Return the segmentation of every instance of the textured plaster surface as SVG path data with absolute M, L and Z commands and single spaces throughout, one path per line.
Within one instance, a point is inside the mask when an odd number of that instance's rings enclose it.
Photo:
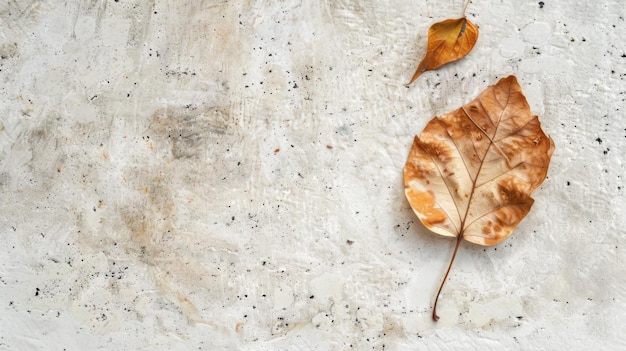
M 464 1 L 263 1 L 95 0 L 23 1 L 0 0 L 0 349 L 15 350 L 199 350 L 499 350 L 626 349 L 623 329 L 626 322 L 626 186 L 625 182 L 626 126 L 626 8 L 621 0 L 472 1 L 466 15 L 481 28 L 475 49 L 462 61 L 422 75 L 414 85 L 405 87 L 425 50 L 427 29 L 433 22 L 460 15 Z M 502 77 L 515 73 L 532 108 L 557 146 L 546 182 L 534 193 L 535 205 L 511 237 L 493 248 L 463 244 L 439 304 L 440 322 L 429 318 L 435 293 L 454 246 L 453 239 L 433 235 L 419 223 L 403 195 L 402 170 L 411 142 L 431 117 L 453 110 Z

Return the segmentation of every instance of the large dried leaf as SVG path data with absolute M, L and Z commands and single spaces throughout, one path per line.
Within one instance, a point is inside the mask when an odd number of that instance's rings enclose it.
M 553 141 L 542 130 L 537 116 L 531 114 L 528 104 L 515 77 L 511 76 L 501 79 L 496 85 L 489 87 L 470 103 L 450 113 L 434 118 L 428 123 L 419 137 L 415 137 L 404 171 L 405 193 L 411 206 L 423 224 L 437 234 L 458 238 L 455 253 L 462 239 L 480 245 L 494 245 L 507 237 L 527 214 L 534 202 L 530 195 L 545 179 L 554 146 Z
M 449 19 L 433 24 L 429 29 L 427 51 L 408 85 L 415 81 L 423 72 L 436 69 L 448 63 L 459 60 L 469 53 L 477 41 L 479 31 L 477 27 L 470 21 L 464 17 L 456 19 Z

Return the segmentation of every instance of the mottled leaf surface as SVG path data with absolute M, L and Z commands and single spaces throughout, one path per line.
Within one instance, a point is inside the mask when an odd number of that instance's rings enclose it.
M 537 116 L 531 114 L 529 106 L 515 77 L 510 76 L 489 87 L 470 103 L 450 113 L 432 119 L 419 137 L 415 137 L 404 171 L 405 191 L 412 208 L 425 226 L 437 234 L 456 237 L 481 245 L 493 245 L 507 237 L 530 210 L 533 203 L 531 194 L 545 179 L 554 146 L 552 141 L 542 130 Z

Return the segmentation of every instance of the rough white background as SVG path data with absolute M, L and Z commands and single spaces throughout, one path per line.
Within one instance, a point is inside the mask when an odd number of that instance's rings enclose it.
M 464 1 L 361 1 L 341 0 L 309 1 L 1 0 L 0 5 L 0 349 L 15 350 L 198 350 L 505 350 L 626 349 L 623 329 L 626 322 L 626 202 L 625 198 L 626 108 L 626 8 L 621 0 L 472 1 L 466 15 L 480 27 L 480 39 L 468 57 L 437 72 L 425 72 L 413 86 L 405 87 L 425 50 L 427 28 L 436 21 L 460 15 Z M 432 235 L 419 223 L 405 201 L 401 173 L 411 142 L 428 120 L 468 102 L 489 85 L 508 74 L 516 74 L 532 108 L 557 145 L 547 180 L 534 194 L 535 206 L 513 235 L 497 247 L 483 248 L 464 243 L 440 301 L 440 322 L 432 323 L 430 316 L 435 291 L 452 252 L 453 240 Z

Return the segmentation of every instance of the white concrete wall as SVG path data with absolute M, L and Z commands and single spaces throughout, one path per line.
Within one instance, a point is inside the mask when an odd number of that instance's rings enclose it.
M 15 350 L 198 350 L 449 350 L 626 349 L 625 337 L 626 154 L 626 8 L 621 0 L 590 1 L 574 0 L 472 1 L 467 16 L 481 28 L 478 42 L 468 58 L 435 72 L 426 72 L 411 88 L 405 86 L 425 50 L 427 29 L 433 22 L 460 15 L 464 1 L 335 1 L 26 0 L 0 2 L 0 349 Z M 402 170 L 412 139 L 431 117 L 453 110 L 505 75 L 516 74 L 532 108 L 557 145 L 547 180 L 535 193 L 535 207 L 510 238 L 490 249 L 464 243 L 440 301 L 440 322 L 432 323 L 430 316 L 434 295 L 452 250 L 454 241 L 428 233 L 412 212 L 403 195 Z

